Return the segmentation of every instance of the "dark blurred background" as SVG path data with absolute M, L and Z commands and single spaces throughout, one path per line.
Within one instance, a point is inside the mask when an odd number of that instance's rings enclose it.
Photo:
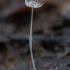
M 70 48 L 70 0 L 37 0 L 39 1 L 45 4 L 41 8 L 35 9 L 34 8 L 34 13 L 33 30 L 33 51 L 35 62 L 38 62 L 37 67 L 42 67 L 44 65 L 46 68 L 49 64 L 48 62 L 46 66 L 44 64 L 41 66 L 39 65 L 45 61 L 41 61 L 46 59 L 46 61 L 45 62 L 49 61 L 48 59 L 49 57 L 51 63 L 55 61 L 55 59 L 59 59 L 63 57 L 66 59 L 70 57 L 70 53 L 69 54 Z M 14 67 L 16 68 L 18 68 L 14 66 L 17 64 L 19 64 L 20 67 L 23 66 L 27 65 L 26 68 L 30 66 L 31 66 L 31 61 L 29 47 L 29 34 L 30 24 L 31 12 L 31 8 L 27 7 L 25 4 L 25 0 L 0 0 L 0 68 L 8 68 L 6 69 L 13 70 L 17 70 L 17 69 L 8 69 Z M 62 64 L 61 60 L 59 64 Z M 69 65 L 68 63 L 68 67 L 70 67 L 70 64 Z M 68 62 L 69 64 L 70 60 L 68 60 Z M 57 63 L 57 62 L 58 61 L 54 62 Z M 55 65 L 54 65 L 55 67 L 57 66 Z M 67 57 L 68 55 L 69 57 Z M 45 59 L 43 59 L 44 57 Z M 65 62 L 64 60 L 63 62 Z M 21 68 L 20 70 L 22 70 Z M 19 70 L 19 67 L 18 69 Z

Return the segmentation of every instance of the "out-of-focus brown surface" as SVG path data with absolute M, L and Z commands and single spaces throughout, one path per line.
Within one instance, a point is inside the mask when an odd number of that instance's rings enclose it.
M 69 70 L 70 64 L 70 4 L 69 6 L 70 2 L 69 0 L 38 0 L 40 1 L 44 3 L 44 4 L 41 8 L 37 9 L 34 9 L 34 13 L 33 30 L 33 51 L 34 57 L 36 64 L 37 70 L 52 70 L 52 69 L 56 70 L 57 67 L 60 70 Z M 29 34 L 30 24 L 31 8 L 27 7 L 25 4 L 25 0 L 6 0 L 2 1 L 2 0 L 0 2 L 0 70 L 27 70 L 32 69 L 31 58 L 30 59 L 29 44 Z

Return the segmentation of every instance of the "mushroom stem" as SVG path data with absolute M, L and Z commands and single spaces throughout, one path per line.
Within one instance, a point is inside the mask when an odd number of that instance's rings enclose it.
M 31 17 L 30 30 L 30 38 L 29 36 L 30 39 L 29 40 L 30 52 L 32 62 L 33 68 L 35 70 L 36 70 L 35 64 L 32 51 L 32 31 L 33 19 L 33 6 L 32 8 Z

